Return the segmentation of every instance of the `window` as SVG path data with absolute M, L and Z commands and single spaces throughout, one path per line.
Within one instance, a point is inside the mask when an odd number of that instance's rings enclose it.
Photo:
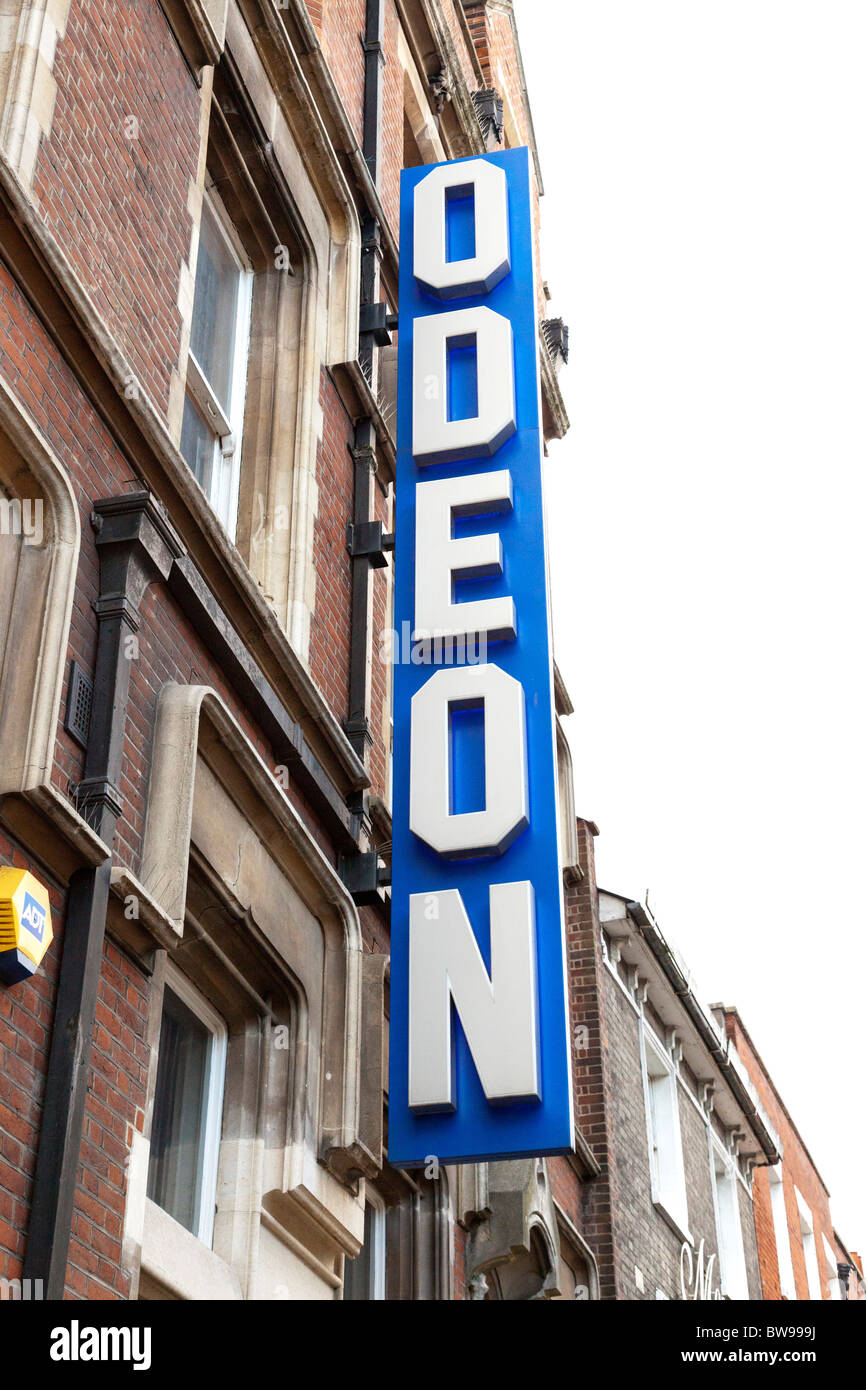
M 791 1252 L 790 1236 L 787 1219 L 781 1164 L 777 1164 L 767 1169 L 768 1175 L 772 1215 L 775 1236 L 780 1284 L 780 1292 L 783 1298 L 796 1301 L 796 1290 Z
M 691 1242 L 688 1225 L 687 1199 L 679 1117 L 676 1074 L 672 1059 L 647 1026 L 642 1025 L 645 1099 L 650 1160 L 652 1201 L 680 1237 Z
M 825 1272 L 825 1278 L 827 1282 L 831 1301 L 841 1301 L 843 1297 L 841 1282 L 839 1276 L 837 1257 L 834 1249 L 823 1233 L 821 1237 L 824 1256 Z
M 355 1260 L 345 1260 L 343 1298 L 349 1301 L 407 1301 L 448 1300 L 451 1295 L 451 1265 L 453 1245 L 453 1226 L 449 1190 L 445 1174 L 440 1171 L 440 1177 L 431 1180 L 419 1175 L 414 1176 L 415 1191 L 408 1193 L 399 1201 L 386 1204 L 385 1196 L 367 1184 L 363 1247 Z
M 749 1300 L 749 1291 L 738 1199 L 736 1162 L 711 1140 L 715 1210 L 721 1287 L 727 1297 L 734 1300 Z
M 823 1296 L 814 1230 L 814 1222 L 811 1211 L 799 1190 L 795 1186 L 795 1193 L 798 1209 L 809 1295 L 809 1300 L 821 1300 Z
M 368 1193 L 364 1222 L 364 1243 L 357 1257 L 345 1262 L 343 1298 L 350 1301 L 385 1300 L 386 1246 L 386 1211 L 379 1199 Z
M 597 1273 L 591 1262 L 592 1255 L 579 1244 L 580 1238 L 562 1214 L 558 1212 L 559 1257 L 557 1282 L 558 1292 L 551 1296 L 555 1300 L 565 1300 L 588 1301 L 597 1296 Z
M 216 193 L 212 191 L 203 199 L 187 376 L 187 388 L 181 434 L 181 452 L 232 540 L 235 535 L 253 278 L 236 233 Z
M 160 1033 L 157 1076 L 153 1113 L 147 1191 L 148 1197 L 206 1245 L 212 1244 L 218 1149 L 221 1125 L 226 1046 L 225 1024 L 177 972 L 172 971 L 165 989 Z

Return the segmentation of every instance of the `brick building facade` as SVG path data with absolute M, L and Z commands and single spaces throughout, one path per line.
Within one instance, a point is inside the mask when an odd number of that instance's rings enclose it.
M 861 1300 L 866 1294 L 859 1257 L 849 1252 L 835 1230 L 830 1210 L 829 1193 L 800 1134 L 735 1007 L 715 1006 L 713 1010 L 729 1041 L 731 1053 L 757 1103 L 766 1108 L 777 1133 L 778 1162 L 756 1170 L 754 1186 L 755 1221 L 763 1294 L 766 1300 Z
M 0 25 L 0 863 L 28 869 L 50 892 L 55 940 L 37 974 L 0 992 L 0 1281 L 40 1280 L 46 1297 L 80 1299 L 677 1298 L 683 1258 L 696 1276 L 713 1258 L 732 1297 L 760 1297 L 751 1167 L 776 1161 L 773 1134 L 699 1005 L 683 992 L 660 933 L 639 907 L 597 889 L 591 823 L 576 819 L 567 739 L 558 725 L 560 796 L 577 1130 L 569 1157 L 402 1173 L 387 1165 L 390 672 L 379 651 L 390 625 L 399 174 L 402 167 L 515 146 L 530 147 L 536 232 L 542 183 L 511 0 L 5 0 Z M 565 353 L 539 276 L 538 332 L 545 442 L 561 438 L 569 426 L 557 378 Z M 557 714 L 569 714 L 568 694 L 557 680 Z
M 391 530 L 394 453 L 394 358 L 400 168 L 534 141 L 511 6 L 441 0 L 136 0 L 108 7 L 89 0 L 11 0 L 0 17 L 0 479 L 3 505 L 0 725 L 0 861 L 29 870 L 50 891 L 56 940 L 37 974 L 0 992 L 0 1278 L 40 1280 L 50 1298 L 326 1297 L 384 1291 L 377 1259 L 387 1244 L 392 1295 L 462 1296 L 456 1174 L 407 1178 L 385 1164 L 388 904 L 382 885 L 389 847 L 390 677 L 379 651 L 391 616 L 390 571 L 380 537 Z M 553 354 L 539 324 L 547 439 L 568 428 Z
M 537 1266 L 537 1296 L 641 1300 L 724 1297 L 753 1300 L 762 1298 L 752 1200 L 752 1169 L 776 1156 L 772 1131 L 724 1056 L 722 1033 L 689 989 L 684 970 L 645 907 L 599 889 L 595 871 L 595 825 L 577 819 L 573 862 L 566 870 L 566 924 L 577 1124 L 574 1155 L 550 1159 L 522 1177 L 523 1211 L 536 1209 L 539 1230 L 546 1221 L 551 1255 L 546 1266 L 524 1235 L 522 1246 L 514 1223 L 506 1224 L 494 1204 L 470 1237 L 470 1280 L 483 1273 L 486 1296 L 508 1296 L 515 1265 Z M 560 686 L 560 714 L 568 712 L 567 697 Z M 547 1209 L 536 1192 L 549 1190 Z M 511 1170 L 518 1165 L 490 1165 Z

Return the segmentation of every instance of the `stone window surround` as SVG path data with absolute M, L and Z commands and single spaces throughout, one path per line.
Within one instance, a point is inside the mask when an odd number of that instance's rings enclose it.
M 334 1037 L 324 1040 L 324 1061 L 330 1080 L 320 1121 L 320 1148 L 354 1151 L 358 1144 L 362 941 L 357 908 L 330 861 L 309 834 L 304 822 L 219 695 L 211 687 L 168 684 L 160 691 L 142 851 L 141 880 L 144 890 L 160 905 L 179 941 L 184 935 L 195 785 L 199 756 L 214 768 L 222 758 L 243 781 L 261 826 L 252 827 L 274 851 L 277 831 L 280 850 L 303 867 L 304 877 L 297 890 L 309 897 L 310 907 L 334 944 L 326 959 L 325 990 L 334 989 L 333 1015 L 342 1020 Z M 363 1144 L 355 1155 L 360 1171 L 376 1172 L 377 1165 L 364 1158 Z M 329 984 L 333 956 L 333 984 Z M 217 781 L 224 773 L 216 770 Z
M 458 1188 L 462 1166 L 441 1166 L 435 1179 L 429 1179 L 426 1174 L 391 1169 L 386 1165 L 378 1181 L 365 1183 L 365 1202 L 381 1213 L 381 1231 L 383 1263 L 377 1299 L 413 1300 L 429 1296 L 418 1290 L 434 1288 L 437 1301 L 450 1301 L 452 1295 L 454 1244 L 454 1213 L 452 1193 Z
M 14 590 L 15 600 L 9 611 L 10 627 L 3 632 L 0 657 L 9 641 L 16 645 L 16 662 L 0 660 L 0 794 L 46 789 L 50 783 L 80 545 L 79 509 L 66 471 L 3 377 L 0 376 L 0 480 L 2 491 L 15 498 L 38 501 L 43 505 L 42 544 L 30 546 L 22 536 L 14 546 L 10 536 L 0 537 L 0 593 Z
M 316 512 L 316 455 L 321 429 L 320 386 L 322 369 L 353 361 L 357 357 L 360 260 L 360 221 L 348 183 L 316 110 L 299 61 L 290 44 L 278 12 L 262 0 L 267 26 L 251 34 L 238 5 L 227 0 L 164 0 L 175 34 L 200 87 L 202 101 L 201 146 L 207 148 L 215 63 L 233 63 L 257 117 L 274 177 L 290 194 L 305 258 L 300 276 L 303 322 L 291 337 L 297 387 L 283 428 L 291 433 L 290 464 L 251 479 L 250 517 L 238 537 L 238 549 L 273 608 L 294 650 L 306 663 L 315 590 L 311 538 Z M 0 66 L 0 165 L 18 200 L 31 206 L 28 173 L 22 166 L 20 144 L 6 137 L 5 118 L 37 118 L 38 132 L 27 144 L 34 167 L 40 135 L 49 131 L 54 99 L 53 59 L 57 40 L 63 33 L 70 0 L 19 0 L 30 16 L 11 59 L 20 79 L 16 96 L 10 86 L 4 102 L 3 70 Z M 62 266 L 61 280 L 75 286 L 76 310 L 99 323 L 95 338 L 100 359 L 109 363 L 116 390 L 133 416 L 144 416 L 147 430 L 165 454 L 165 422 L 82 290 L 79 279 L 37 216 L 38 240 Z M 168 423 L 175 458 L 173 472 L 189 471 L 177 452 L 182 412 L 200 202 L 206 167 L 202 157 L 198 175 L 189 190 L 189 209 L 193 222 L 190 261 L 182 268 L 178 294 L 184 328 L 173 380 Z M 273 540 L 275 508 L 285 504 L 290 519 L 288 531 L 254 553 L 250 539 L 261 520 L 254 508 L 258 495 L 263 499 L 266 540 Z M 183 493 L 201 493 L 192 478 L 179 484 Z M 285 456 L 284 440 L 275 438 L 271 454 Z M 193 510 L 203 515 L 210 510 L 204 499 Z M 264 52 L 277 71 L 265 70 Z M 220 526 L 203 522 L 206 531 L 221 530 Z M 312 154 L 319 156 L 314 175 Z
M 203 924 L 214 911 L 250 930 L 239 909 L 193 850 L 191 871 L 196 883 L 199 916 L 186 914 L 184 939 L 170 955 L 161 950 L 154 973 L 149 1006 L 150 1067 L 144 1132 L 133 1137 L 124 1243 L 125 1258 L 133 1272 L 135 1297 L 188 1299 L 247 1298 L 259 1295 L 256 1256 L 261 1227 L 269 1214 L 278 1235 L 327 1284 L 333 1279 L 335 1259 L 325 1266 L 302 1240 L 292 1241 L 291 1218 L 283 1211 L 274 1216 L 268 1211 L 259 1151 L 280 1127 L 289 1145 L 299 1126 L 298 1091 L 304 1080 L 298 1039 L 303 1032 L 304 1003 L 289 970 L 272 969 L 267 1001 L 263 999 L 216 943 L 216 933 Z M 184 997 L 193 991 L 226 1025 L 221 1127 L 217 1156 L 214 1230 L 211 1243 L 190 1232 L 146 1196 L 152 1112 L 158 1066 L 163 990 L 167 984 Z M 276 1051 L 274 1029 L 286 1029 L 286 1046 Z
M 200 174 L 189 195 L 193 227 L 189 262 L 182 270 L 179 295 L 183 324 L 180 358 L 172 387 L 168 424 L 175 444 L 179 439 L 186 385 L 188 349 L 202 200 L 205 184 L 216 183 L 255 270 L 244 423 L 244 453 L 240 470 L 235 544 L 298 653 L 306 662 L 315 601 L 314 528 L 318 505 L 317 458 L 323 423 L 320 399 L 321 371 L 357 356 L 357 286 L 360 269 L 360 223 L 352 202 L 347 198 L 348 221 L 335 222 L 334 213 L 311 182 L 302 150 L 281 109 L 274 109 L 273 89 L 259 50 L 236 4 L 224 14 L 225 54 L 217 67 L 203 70 Z
M 356 1253 L 362 1236 L 364 1184 L 356 1179 L 378 1172 L 377 1136 L 371 1134 L 371 1108 L 362 1102 L 360 1056 L 382 1046 L 382 984 L 361 1013 L 362 949 L 357 910 L 331 865 L 311 838 L 285 795 L 218 695 L 208 688 L 167 685 L 160 694 L 140 880 L 119 865 L 112 873 L 115 898 L 135 893 L 141 903 L 139 924 L 174 958 L 223 1015 L 240 1005 L 223 1001 L 238 998 L 238 967 L 226 978 L 225 945 L 213 956 L 213 919 L 203 917 L 201 884 L 206 882 L 212 909 L 237 922 L 241 938 L 251 942 L 252 925 L 227 885 L 191 842 L 194 786 L 199 759 L 230 765 L 242 780 L 235 792 L 251 819 L 251 833 L 273 849 L 275 823 L 279 825 L 278 842 L 298 863 L 297 892 L 312 895 L 313 910 L 331 942 L 325 953 L 325 1029 L 321 1044 L 323 1080 L 312 1087 L 308 1079 L 307 1000 L 287 961 L 279 960 L 279 976 L 269 988 L 271 1017 L 290 1028 L 285 1077 L 265 1091 L 286 1096 L 286 1142 L 279 1173 L 272 1172 L 258 1199 L 248 1188 L 252 1160 L 240 1151 L 261 1142 L 250 1134 L 240 1143 L 224 1119 L 219 1182 L 223 1198 L 229 1181 L 226 1224 L 215 1238 L 216 1248 L 230 1255 L 219 1286 L 249 1290 L 259 1226 L 269 1229 L 327 1284 L 339 1287 L 338 1259 Z M 144 1246 L 145 1288 L 169 1289 L 168 1296 L 196 1297 L 197 1278 L 215 1278 L 214 1251 L 192 1253 L 186 1234 L 145 1200 L 148 1137 L 137 1134 L 133 1142 L 125 1249 L 127 1261 L 135 1266 L 138 1247 Z M 230 1026 L 226 1091 L 245 1095 L 236 1112 L 255 1115 L 263 1075 L 261 1030 L 268 1025 L 267 1011 L 246 1001 L 247 1022 Z M 332 1257 L 325 1259 L 301 1237 L 311 1220 Z M 183 1270 L 173 1270 L 165 1252 L 173 1246 L 186 1251 Z M 158 1030 L 162 1007 L 154 996 L 150 1007 L 151 1028 Z
M 576 1256 L 583 1260 L 587 1268 L 589 1277 L 588 1294 L 588 1301 L 597 1301 L 600 1297 L 600 1289 L 597 1259 L 590 1246 L 567 1215 L 558 1202 L 554 1199 L 554 1209 L 558 1231 L 557 1232 L 560 1245 L 570 1246 Z
M 653 1205 L 681 1240 L 694 1245 L 688 1222 L 687 1195 L 679 1111 L 679 1084 L 675 1059 L 666 1047 L 662 1046 L 642 1016 L 639 1023 L 641 1068 L 650 1166 Z M 674 1180 L 677 1186 L 676 1203 L 666 1201 L 668 1193 L 660 1188 L 652 1163 L 653 1139 L 653 1109 L 650 1090 L 650 1059 L 653 1065 L 661 1068 L 663 1076 L 667 1078 L 671 1121 L 670 1141 L 674 1152 Z

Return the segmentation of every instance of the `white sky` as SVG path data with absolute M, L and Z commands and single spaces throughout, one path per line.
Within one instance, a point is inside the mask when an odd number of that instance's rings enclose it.
M 543 273 L 571 332 L 571 356 L 561 378 L 572 429 L 551 451 L 548 476 L 557 656 L 578 713 L 567 725 L 574 756 L 577 810 L 601 826 L 596 846 L 601 886 L 650 899 L 656 917 L 693 968 L 703 1000 L 736 1003 L 830 1190 L 834 1220 L 850 1249 L 866 1247 L 864 1060 L 864 838 L 863 631 L 866 422 L 866 4 L 854 0 L 515 0 L 545 182 Z

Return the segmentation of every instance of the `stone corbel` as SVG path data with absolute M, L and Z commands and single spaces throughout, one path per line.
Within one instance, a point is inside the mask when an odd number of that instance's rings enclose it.
M 481 1289 L 481 1278 L 488 1284 L 494 1277 L 503 1284 L 523 1278 L 523 1266 L 532 1276 L 536 1257 L 542 1257 L 541 1286 L 534 1297 L 549 1298 L 557 1289 L 559 1254 L 558 1226 L 545 1161 L 532 1158 L 488 1164 L 489 1216 L 471 1230 L 467 1243 L 467 1279 L 477 1290 Z M 474 1296 L 485 1297 L 480 1291 Z
M 739 1145 L 746 1139 L 746 1134 L 735 1126 L 726 1127 L 726 1143 L 728 1151 L 732 1158 L 738 1161 L 739 1155 Z
M 487 1163 L 457 1165 L 451 1171 L 451 1179 L 455 1205 L 455 1217 L 459 1224 L 468 1229 L 490 1215 L 489 1175 Z
M 228 0 L 159 0 L 185 58 L 194 73 L 199 74 L 202 67 L 217 64 L 224 48 Z
M 454 94 L 454 82 L 453 78 L 446 68 L 443 67 L 429 79 L 429 85 L 432 94 L 437 115 L 441 114 L 445 106 L 453 100 Z
M 698 1099 L 708 1118 L 712 1114 L 714 1106 L 714 1102 L 715 1082 L 711 1081 L 699 1081 L 698 1088 Z

